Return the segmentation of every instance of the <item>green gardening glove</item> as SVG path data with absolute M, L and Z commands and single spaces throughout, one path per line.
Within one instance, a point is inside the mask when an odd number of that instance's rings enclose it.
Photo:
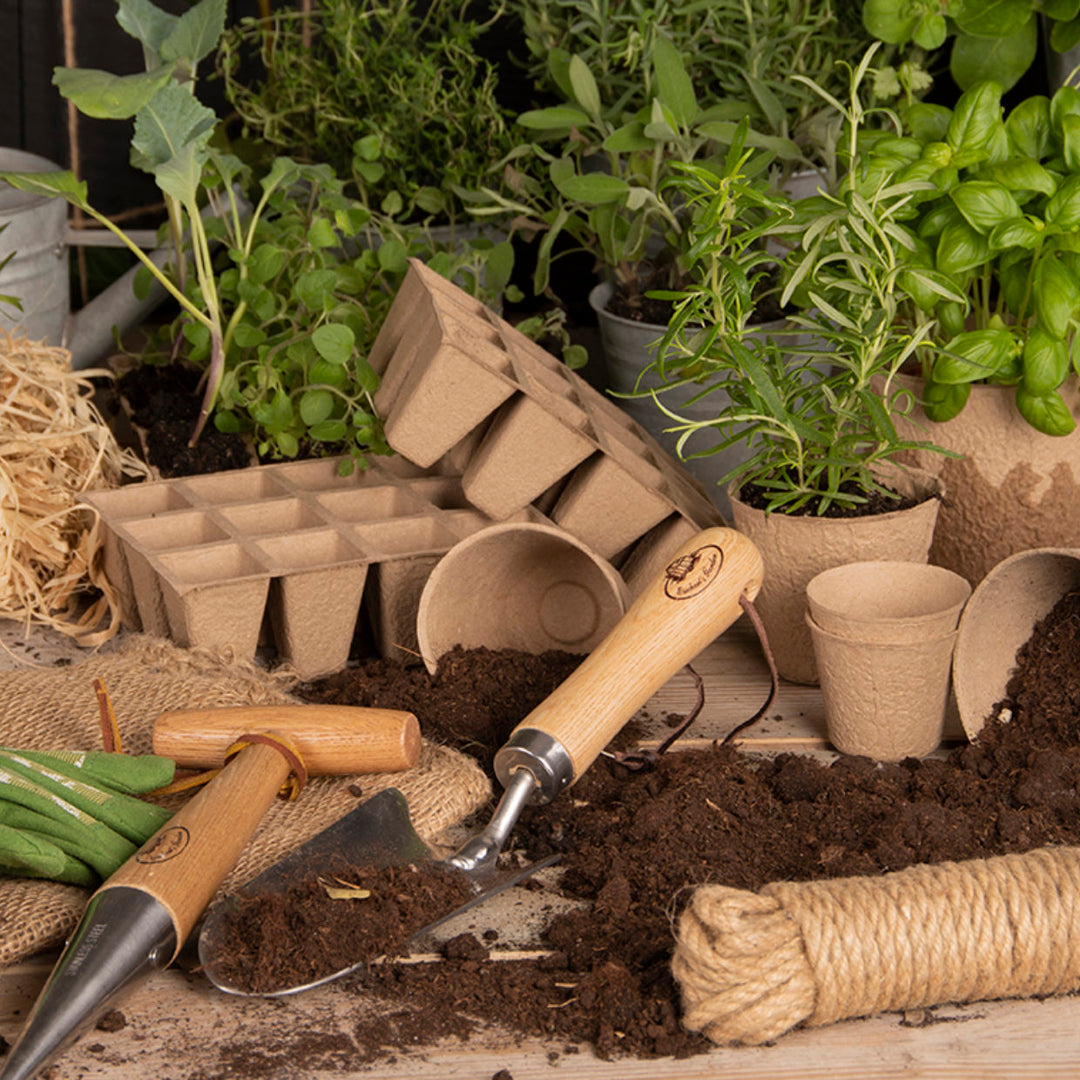
M 96 884 L 97 876 L 91 868 L 59 847 L 47 836 L 28 830 L 14 828 L 0 823 L 0 873 L 12 876 L 42 878 L 88 887 Z
M 18 813 L 19 807 L 51 820 L 52 839 L 55 844 L 58 836 L 64 837 L 73 850 L 78 850 L 80 859 L 90 865 L 102 878 L 106 878 L 137 851 L 137 845 L 94 817 L 52 792 L 0 764 L 0 823 L 7 823 L 9 828 L 22 828 L 26 819 Z M 41 824 L 31 821 L 36 831 L 41 831 Z
M 98 820 L 137 845 L 144 843 L 172 816 L 169 810 L 100 785 L 89 784 L 32 759 L 20 751 L 0 751 L 0 767 L 69 803 L 90 816 Z
M 135 795 L 153 791 L 172 782 L 175 772 L 175 762 L 169 758 L 151 754 L 136 755 L 101 751 L 33 751 L 0 746 L 0 753 L 17 755 L 72 778 L 119 793 Z

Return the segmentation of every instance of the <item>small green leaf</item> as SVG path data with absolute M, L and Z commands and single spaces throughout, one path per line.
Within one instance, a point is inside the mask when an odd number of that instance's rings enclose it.
M 336 279 L 335 271 L 328 269 L 307 271 L 299 276 L 293 287 L 293 294 L 310 312 L 318 313 L 326 310 L 333 300 L 332 292 Z
M 923 409 L 929 419 L 935 422 L 942 423 L 952 419 L 962 411 L 970 396 L 972 383 L 944 384 L 928 380 L 924 385 L 923 398 Z
M 699 112 L 693 84 L 678 50 L 667 37 L 658 32 L 653 45 L 652 59 L 656 76 L 659 97 L 670 111 L 677 125 L 682 128 L 689 128 Z
M 1003 222 L 1020 217 L 1020 206 L 1009 190 L 1001 185 L 986 181 L 967 181 L 959 184 L 951 190 L 950 196 L 969 224 L 979 232 L 985 234 Z
M 963 219 L 950 223 L 942 230 L 936 253 L 936 265 L 941 272 L 951 275 L 960 275 L 985 263 L 990 253 L 989 242 L 987 238 L 975 230 Z
M 308 243 L 313 247 L 319 249 L 336 247 L 340 242 L 333 228 L 328 220 L 320 217 L 314 220 L 308 230 L 307 235 Z
M 160 54 L 162 42 L 168 37 L 178 20 L 178 16 L 167 13 L 159 8 L 149 0 L 119 0 L 116 20 L 123 30 L 137 40 L 147 49 L 156 54 Z
M 389 273 L 404 273 L 408 265 L 408 249 L 403 241 L 392 238 L 384 241 L 379 247 L 377 253 L 377 259 L 380 269 Z
M 342 420 L 328 420 L 310 426 L 308 433 L 312 439 L 323 442 L 336 443 L 341 441 L 346 437 L 348 430 L 347 424 Z
M 241 349 L 248 349 L 255 348 L 266 340 L 267 335 L 262 329 L 246 322 L 240 322 L 233 330 L 233 342 Z
M 568 75 L 574 98 L 587 115 L 594 119 L 599 120 L 601 112 L 601 103 L 599 89 L 596 81 L 585 62 L 579 55 L 573 55 L 570 60 L 568 71 Z
M 1009 365 L 1016 347 L 1015 339 L 1007 329 L 988 329 L 962 332 L 949 341 L 934 360 L 932 372 L 934 382 L 950 384 L 970 382 L 990 378 Z
M 960 98 L 953 112 L 946 134 L 946 140 L 954 152 L 986 149 L 996 125 L 1001 122 L 1001 86 L 991 81 L 984 81 L 972 86 Z
M 261 285 L 273 279 L 281 271 L 284 261 L 284 256 L 281 250 L 274 244 L 268 242 L 257 245 L 253 250 L 247 261 L 247 278 L 253 285 Z
M 330 363 L 343 365 L 347 363 L 355 346 L 355 336 L 350 328 L 342 324 L 328 323 L 316 328 L 312 335 L 312 342 L 319 355 Z
M 321 423 L 330 417 L 333 411 L 335 400 L 334 396 L 329 390 L 321 389 L 313 389 L 304 392 L 299 401 L 299 411 L 302 421 L 309 426 Z
M 558 190 L 566 198 L 592 205 L 602 205 L 608 203 L 623 202 L 629 191 L 629 185 L 624 179 L 603 173 L 590 173 L 568 177 L 559 184 Z
M 862 13 L 864 26 L 873 37 L 890 44 L 903 45 L 909 41 L 919 21 L 918 11 L 911 5 L 902 5 L 893 0 L 865 0 Z
M 579 109 L 569 106 L 557 106 L 544 109 L 524 111 L 517 118 L 517 124 L 532 130 L 550 131 L 566 129 L 573 127 L 579 128 L 587 126 L 590 122 L 589 116 Z
M 73 172 L 67 171 L 45 172 L 28 172 L 6 171 L 0 173 L 0 180 L 21 191 L 48 197 L 61 197 L 84 210 L 89 210 L 87 199 L 87 186 L 85 182 L 77 180 Z
M 1031 394 L 1022 383 L 1017 386 L 1016 395 L 1017 409 L 1028 423 L 1037 430 L 1051 436 L 1064 436 L 1072 433 L 1076 427 L 1076 423 L 1058 391 L 1041 395 Z
M 1032 331 L 1024 348 L 1022 383 L 1027 391 L 1038 397 L 1052 392 L 1062 384 L 1070 371 L 1070 359 L 1068 346 L 1063 340 L 1052 337 L 1037 326 Z
M 188 69 L 193 72 L 200 61 L 210 55 L 215 49 L 225 27 L 227 0 L 202 0 L 182 14 L 173 25 L 170 33 L 161 43 L 158 51 L 165 60 L 184 60 L 189 62 Z

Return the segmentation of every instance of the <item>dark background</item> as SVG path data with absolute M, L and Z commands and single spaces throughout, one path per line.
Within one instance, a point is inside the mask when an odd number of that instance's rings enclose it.
M 70 165 L 67 104 L 52 84 L 53 68 L 64 64 L 63 16 L 60 0 L 0 0 L 0 146 L 24 150 L 44 157 L 67 169 Z M 151 177 L 128 166 L 131 121 L 96 120 L 79 115 L 80 176 L 88 182 L 91 204 L 108 214 L 161 201 Z M 128 74 L 144 70 L 141 46 L 115 22 L 116 0 L 74 0 L 75 56 L 77 66 Z M 227 22 L 259 12 L 256 0 L 230 0 Z M 224 100 L 216 83 L 202 82 L 199 97 L 220 113 Z M 189 8 L 188 0 L 157 0 L 160 7 L 176 15 Z M 206 59 L 199 73 L 205 81 L 212 71 L 213 58 Z

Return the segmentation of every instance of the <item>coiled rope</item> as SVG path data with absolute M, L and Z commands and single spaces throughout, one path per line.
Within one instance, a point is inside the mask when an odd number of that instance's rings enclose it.
M 672 968 L 681 988 L 685 1026 L 719 1043 L 761 1044 L 799 1025 L 816 1026 L 855 1016 L 955 1002 L 1062 994 L 1080 988 L 1080 848 L 1061 847 L 964 862 L 917 866 L 878 877 L 859 877 L 803 883 L 771 883 L 757 893 L 721 886 L 699 886 L 680 919 Z

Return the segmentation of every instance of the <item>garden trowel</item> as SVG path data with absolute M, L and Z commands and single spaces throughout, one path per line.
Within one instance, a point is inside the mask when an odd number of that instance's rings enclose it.
M 377 795 L 248 885 L 237 896 L 285 893 L 290 885 L 313 876 L 324 858 L 327 865 L 377 866 L 433 863 L 463 872 L 475 886 L 474 904 L 533 872 L 534 866 L 512 875 L 497 871 L 497 859 L 524 806 L 549 802 L 580 778 L 615 734 L 659 688 L 741 615 L 743 598 L 753 600 L 762 582 L 762 561 L 753 543 L 736 531 L 720 527 L 705 530 L 682 546 L 638 596 L 616 626 L 561 685 L 516 727 L 494 759 L 495 772 L 505 791 L 488 824 L 445 860 L 437 860 L 413 829 L 404 796 L 394 788 Z M 200 935 L 199 952 L 202 968 L 213 983 L 227 992 L 246 993 L 222 975 L 222 928 L 230 898 L 210 909 Z M 261 997 L 293 993 L 344 976 L 361 965 L 350 965 L 315 981 L 260 992 Z M 465 908 L 461 906 L 413 935 L 416 939 Z

